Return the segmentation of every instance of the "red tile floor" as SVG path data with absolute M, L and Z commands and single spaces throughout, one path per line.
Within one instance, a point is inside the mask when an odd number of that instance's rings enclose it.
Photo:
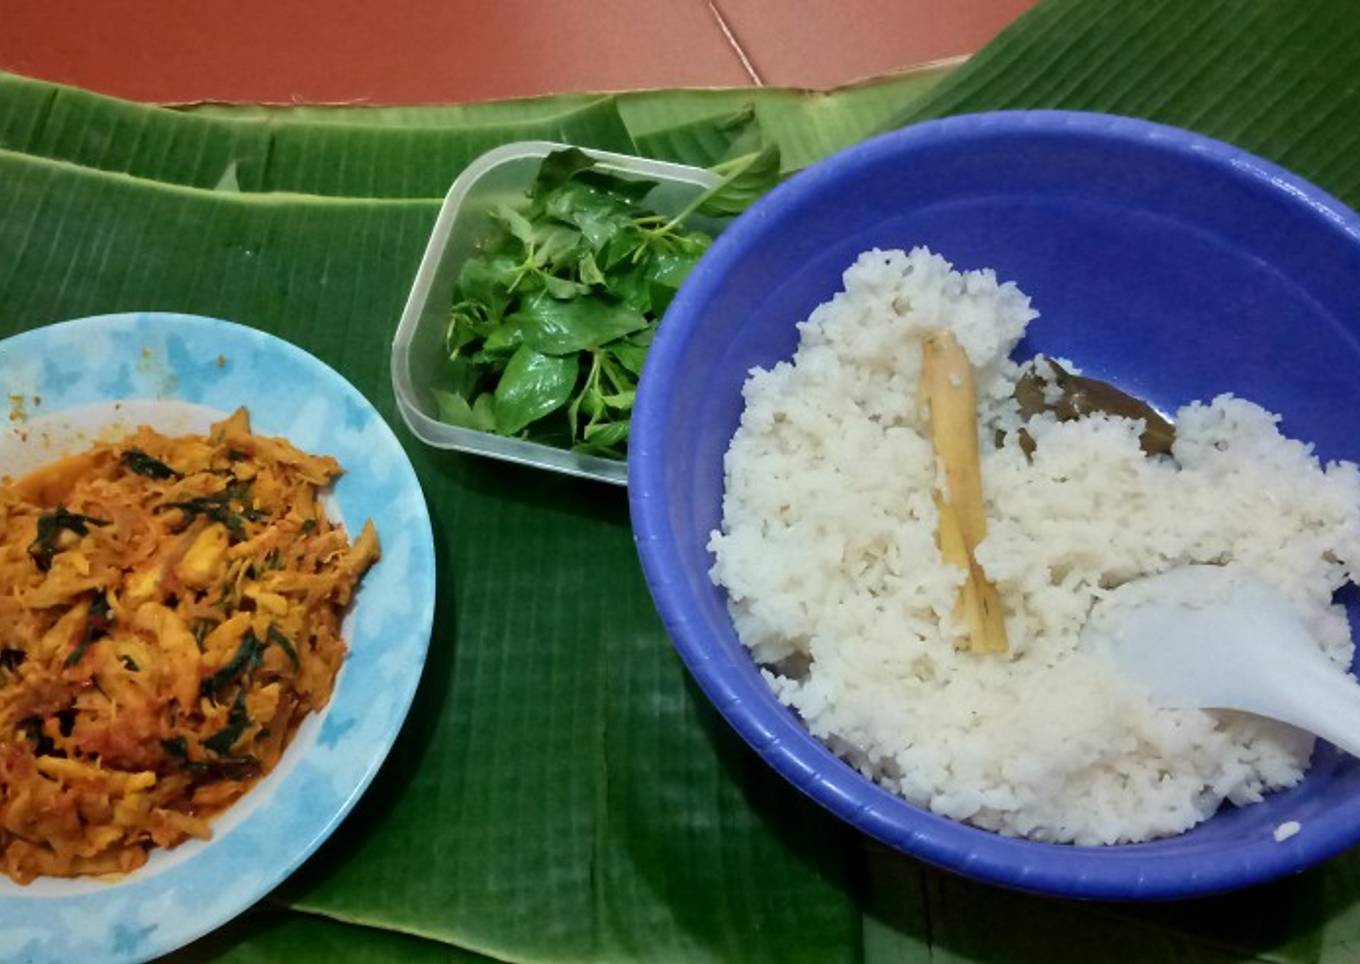
M 974 52 L 1035 0 L 536 0 L 98 0 L 0 0 L 0 69 L 59 81 L 130 99 L 170 102 L 197 101 L 427 103 L 477 100 L 565 91 L 759 84 L 828 87 L 903 67 Z

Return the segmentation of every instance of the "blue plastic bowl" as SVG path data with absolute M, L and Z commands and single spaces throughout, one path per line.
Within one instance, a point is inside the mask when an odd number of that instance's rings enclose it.
M 883 790 L 834 756 L 770 693 L 736 635 L 721 592 L 709 580 L 708 534 L 720 524 L 724 453 L 742 410 L 740 390 L 749 370 L 792 356 L 796 323 L 839 288 L 841 272 L 866 248 L 927 245 L 962 268 L 994 267 L 1002 279 L 1015 279 L 1042 313 L 1016 356 L 1041 351 L 1067 357 L 1166 408 L 1225 392 L 1239 393 L 1283 414 L 1286 433 L 1314 442 L 1321 458 L 1360 459 L 1360 217 L 1326 193 L 1270 163 L 1217 141 L 1165 126 L 1105 115 L 1042 111 L 981 114 L 925 123 L 857 145 L 802 172 L 761 200 L 722 235 L 682 287 L 651 349 L 634 413 L 629 465 L 632 520 L 645 574 L 666 627 L 685 662 L 713 703 L 763 758 L 799 788 L 863 832 L 925 861 L 983 880 L 1035 892 L 1096 899 L 1175 899 L 1236 888 L 1300 870 L 1360 841 L 1360 763 L 1321 745 L 1302 784 L 1245 809 L 1228 808 L 1182 836 L 1143 844 L 1089 849 L 1007 838 L 938 817 Z M 1301 834 L 1276 844 L 1271 831 L 1287 819 L 1301 822 Z

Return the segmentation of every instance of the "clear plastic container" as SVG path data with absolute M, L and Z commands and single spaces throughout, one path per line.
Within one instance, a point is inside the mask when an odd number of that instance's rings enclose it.
M 542 141 L 508 143 L 481 156 L 460 174 L 446 196 L 412 286 L 392 345 L 391 374 L 399 410 L 411 431 L 425 443 L 618 484 L 626 484 L 626 463 L 537 443 L 446 424 L 438 420 L 432 390 L 446 360 L 445 337 L 454 288 L 463 263 L 494 230 L 488 213 L 494 205 L 523 199 L 536 176 L 542 158 L 569 145 Z M 599 169 L 625 177 L 659 182 L 643 203 L 660 214 L 675 214 L 718 179 L 705 169 L 582 148 L 598 162 Z M 686 223 L 713 235 L 720 231 L 724 222 L 693 216 Z

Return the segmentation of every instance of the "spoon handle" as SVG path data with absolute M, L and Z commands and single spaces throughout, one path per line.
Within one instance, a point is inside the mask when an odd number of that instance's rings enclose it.
M 1282 679 L 1267 703 L 1256 711 L 1312 732 L 1353 756 L 1360 757 L 1360 685 L 1319 653 L 1315 659 L 1298 660 L 1287 680 Z

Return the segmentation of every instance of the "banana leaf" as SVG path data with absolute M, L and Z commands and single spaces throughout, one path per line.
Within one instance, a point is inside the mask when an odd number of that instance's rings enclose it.
M 278 192 L 380 198 L 439 198 L 468 163 L 485 150 L 513 140 L 548 139 L 708 167 L 767 137 L 782 146 L 785 172 L 793 170 L 865 136 L 939 80 L 943 70 L 933 67 L 830 93 L 773 89 L 686 91 L 613 95 L 568 95 L 448 108 L 370 108 L 360 107 L 232 108 L 208 106 L 179 110 L 129 103 L 67 87 L 0 73 L 0 148 L 165 183 L 249 193 Z
M 276 959 L 317 950 L 336 962 L 479 953 L 506 960 L 1025 962 L 1080 960 L 1344 962 L 1360 958 L 1360 861 L 1355 854 L 1254 892 L 1161 908 L 1080 905 L 1000 892 L 925 868 L 852 834 L 771 774 L 727 729 L 685 677 L 652 611 L 632 553 L 625 506 L 615 491 L 422 448 L 399 428 L 430 502 L 442 575 L 431 655 L 410 721 L 376 784 L 330 843 L 273 899 L 279 915 L 251 916 L 192 950 L 209 958 Z M 437 165 L 456 164 L 461 140 L 579 115 L 602 102 L 596 96 L 460 108 L 147 108 L 6 77 L 0 84 L 0 337 L 62 317 L 155 306 L 223 316 L 277 332 L 343 371 L 396 426 L 384 352 L 434 214 L 433 173 L 403 173 L 383 152 L 401 150 L 416 169 L 437 142 Z M 787 168 L 896 123 L 987 107 L 1067 106 L 1130 113 L 1196 127 L 1282 161 L 1353 203 L 1358 199 L 1355 29 L 1342 1 L 1115 5 L 1089 0 L 1046 2 L 952 76 L 917 88 L 902 78 L 826 96 L 760 90 L 655 92 L 607 98 L 629 138 L 677 155 L 709 157 L 757 134 L 780 140 Z M 342 176 L 306 164 L 364 157 Z
M 165 182 L 211 188 L 219 183 L 228 169 L 234 169 L 237 183 L 256 184 L 263 177 L 269 149 L 269 129 L 266 125 L 175 115 L 157 109 L 9 74 L 0 74 L 0 148 Z
M 0 74 L 0 95 L 8 104 L 0 125 L 0 148 L 163 182 L 247 192 L 289 192 L 342 196 L 416 198 L 442 198 L 456 174 L 482 152 L 509 141 L 531 139 L 559 140 L 630 153 L 635 147 L 611 97 L 601 96 L 529 119 L 454 127 L 380 126 L 224 119 L 123 102 L 77 90 Z
M 212 960 L 229 964 L 273 964 L 282 960 L 295 964 L 387 964 L 396 960 L 409 964 L 486 964 L 490 959 L 466 950 L 394 931 L 357 926 L 314 915 L 263 909 L 247 913 L 190 946 L 160 959 L 165 964 L 203 964 Z
M 1353 206 L 1360 204 L 1360 83 L 1360 15 L 1351 0 L 1201 0 L 1189 4 L 1173 0 L 1142 0 L 1136 3 L 1101 3 L 1096 0 L 1047 0 L 1010 26 L 1000 37 L 895 119 L 895 126 L 949 114 L 1001 109 L 1060 108 L 1101 111 L 1147 118 L 1221 138 L 1274 161 L 1319 184 Z
M 640 153 L 665 160 L 704 165 L 723 159 L 733 120 L 756 114 L 759 130 L 780 145 L 784 172 L 793 172 L 880 129 L 947 76 L 957 65 L 951 61 L 920 66 L 829 92 L 773 88 L 640 91 L 614 94 L 618 110 Z M 410 107 L 373 107 L 360 105 L 263 107 L 214 104 L 189 105 L 181 109 L 196 116 L 230 119 L 258 119 L 405 127 L 456 127 L 528 121 L 551 113 L 584 105 L 591 95 L 571 94 L 459 105 Z
M 635 144 L 623 123 L 613 98 L 602 96 L 579 107 L 527 121 L 451 128 L 431 127 L 373 127 L 295 123 L 276 125 L 272 133 L 270 162 L 259 189 L 339 196 L 378 197 L 443 197 L 456 175 L 483 152 L 512 140 L 559 141 L 625 153 L 635 153 Z
M 657 621 L 635 562 L 625 503 L 616 491 L 422 448 L 403 435 L 431 504 L 442 580 L 429 662 L 409 724 L 373 792 L 290 892 L 297 905 L 341 918 L 426 935 L 505 958 L 676 958 L 835 961 L 853 958 L 860 924 L 842 852 L 854 851 L 849 833 L 765 770 L 692 690 Z M 0 250 L 18 255 L 0 262 L 0 336 L 63 317 L 153 305 L 229 317 L 281 334 L 341 370 L 397 425 L 385 358 L 387 343 L 436 209 L 431 202 L 234 194 L 173 186 L 0 151 Z M 769 937 L 750 948 L 750 927 Z
M 500 123 L 520 123 L 584 106 L 604 95 L 600 93 L 564 93 L 552 95 L 466 103 L 412 106 L 375 106 L 361 102 L 334 104 L 301 104 L 271 105 L 206 102 L 166 105 L 185 115 L 234 121 L 263 121 L 271 123 L 333 123 L 370 127 L 444 127 L 485 126 Z

